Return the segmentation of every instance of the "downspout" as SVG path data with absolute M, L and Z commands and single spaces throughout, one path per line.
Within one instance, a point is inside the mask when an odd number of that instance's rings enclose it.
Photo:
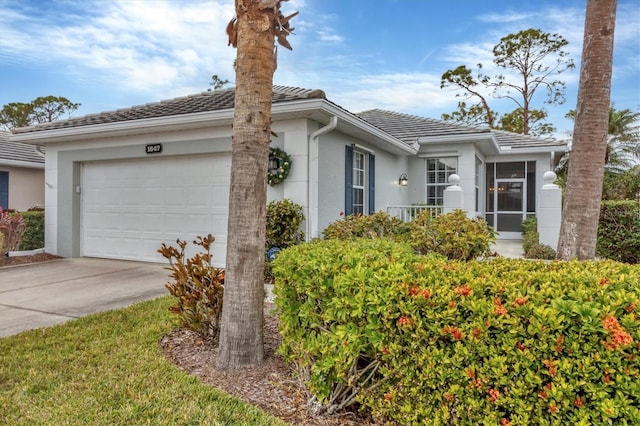
M 308 157 L 308 180 L 307 203 L 308 213 L 306 223 L 306 234 L 308 239 L 314 238 L 318 237 L 317 227 L 318 223 L 318 208 L 317 204 L 318 192 L 318 179 L 319 173 L 318 168 L 319 136 L 329 132 L 336 128 L 338 121 L 338 117 L 334 115 L 326 126 L 320 128 L 312 133 L 309 138 Z

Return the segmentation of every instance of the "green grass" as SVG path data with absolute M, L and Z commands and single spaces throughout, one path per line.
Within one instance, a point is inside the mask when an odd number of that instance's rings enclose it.
M 21 425 L 137 425 L 145 424 L 162 425 L 285 425 L 281 421 L 182 372 L 165 359 L 159 344 L 160 339 L 171 330 L 173 324 L 167 310 L 171 302 L 169 296 L 132 306 L 87 317 L 58 326 L 35 330 L 0 339 L 0 424 Z

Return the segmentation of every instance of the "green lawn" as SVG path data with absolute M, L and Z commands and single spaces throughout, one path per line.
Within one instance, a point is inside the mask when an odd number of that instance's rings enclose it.
M 132 306 L 87 317 L 55 327 L 35 330 L 0 339 L 0 424 L 13 425 L 90 425 L 188 425 L 192 424 L 223 425 L 284 425 L 284 423 L 239 400 L 217 390 L 182 372 L 165 359 L 158 342 L 173 326 L 167 309 L 171 302 L 170 296 Z

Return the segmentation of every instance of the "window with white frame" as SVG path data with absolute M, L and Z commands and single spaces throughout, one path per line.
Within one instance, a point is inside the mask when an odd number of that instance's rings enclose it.
M 373 152 L 366 150 L 360 150 L 354 145 L 347 145 L 345 153 L 345 215 L 359 214 L 363 215 L 372 214 L 375 210 L 375 156 Z
M 366 179 L 366 154 L 358 151 L 353 151 L 353 181 L 352 186 L 353 214 L 358 214 L 362 215 L 366 213 L 365 207 L 366 205 Z
M 448 181 L 449 176 L 453 174 L 457 174 L 457 165 L 458 161 L 457 157 L 445 157 L 441 158 L 426 158 L 426 204 L 429 205 L 439 206 L 443 205 L 444 191 L 449 184 Z

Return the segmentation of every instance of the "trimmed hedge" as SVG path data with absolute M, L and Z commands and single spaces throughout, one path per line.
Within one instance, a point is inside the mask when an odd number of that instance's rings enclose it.
M 597 245 L 596 250 L 598 255 L 606 258 L 628 263 L 636 264 L 640 262 L 640 205 L 637 201 L 631 200 L 623 200 L 621 201 L 602 201 L 599 221 Z
M 381 240 L 321 241 L 286 249 L 274 262 L 276 304 L 279 308 L 283 343 L 279 351 L 307 375 L 309 389 L 327 410 L 356 401 L 380 419 L 401 424 L 568 424 L 577 425 L 606 424 L 640 424 L 640 267 L 608 261 L 594 262 L 541 262 L 507 259 L 465 262 L 447 261 L 439 256 L 419 256 L 407 245 Z
M 24 219 L 26 225 L 26 229 L 23 238 L 20 250 L 30 250 L 39 249 L 44 247 L 45 231 L 45 224 L 44 220 L 45 218 L 44 211 L 28 211 L 19 213 Z

